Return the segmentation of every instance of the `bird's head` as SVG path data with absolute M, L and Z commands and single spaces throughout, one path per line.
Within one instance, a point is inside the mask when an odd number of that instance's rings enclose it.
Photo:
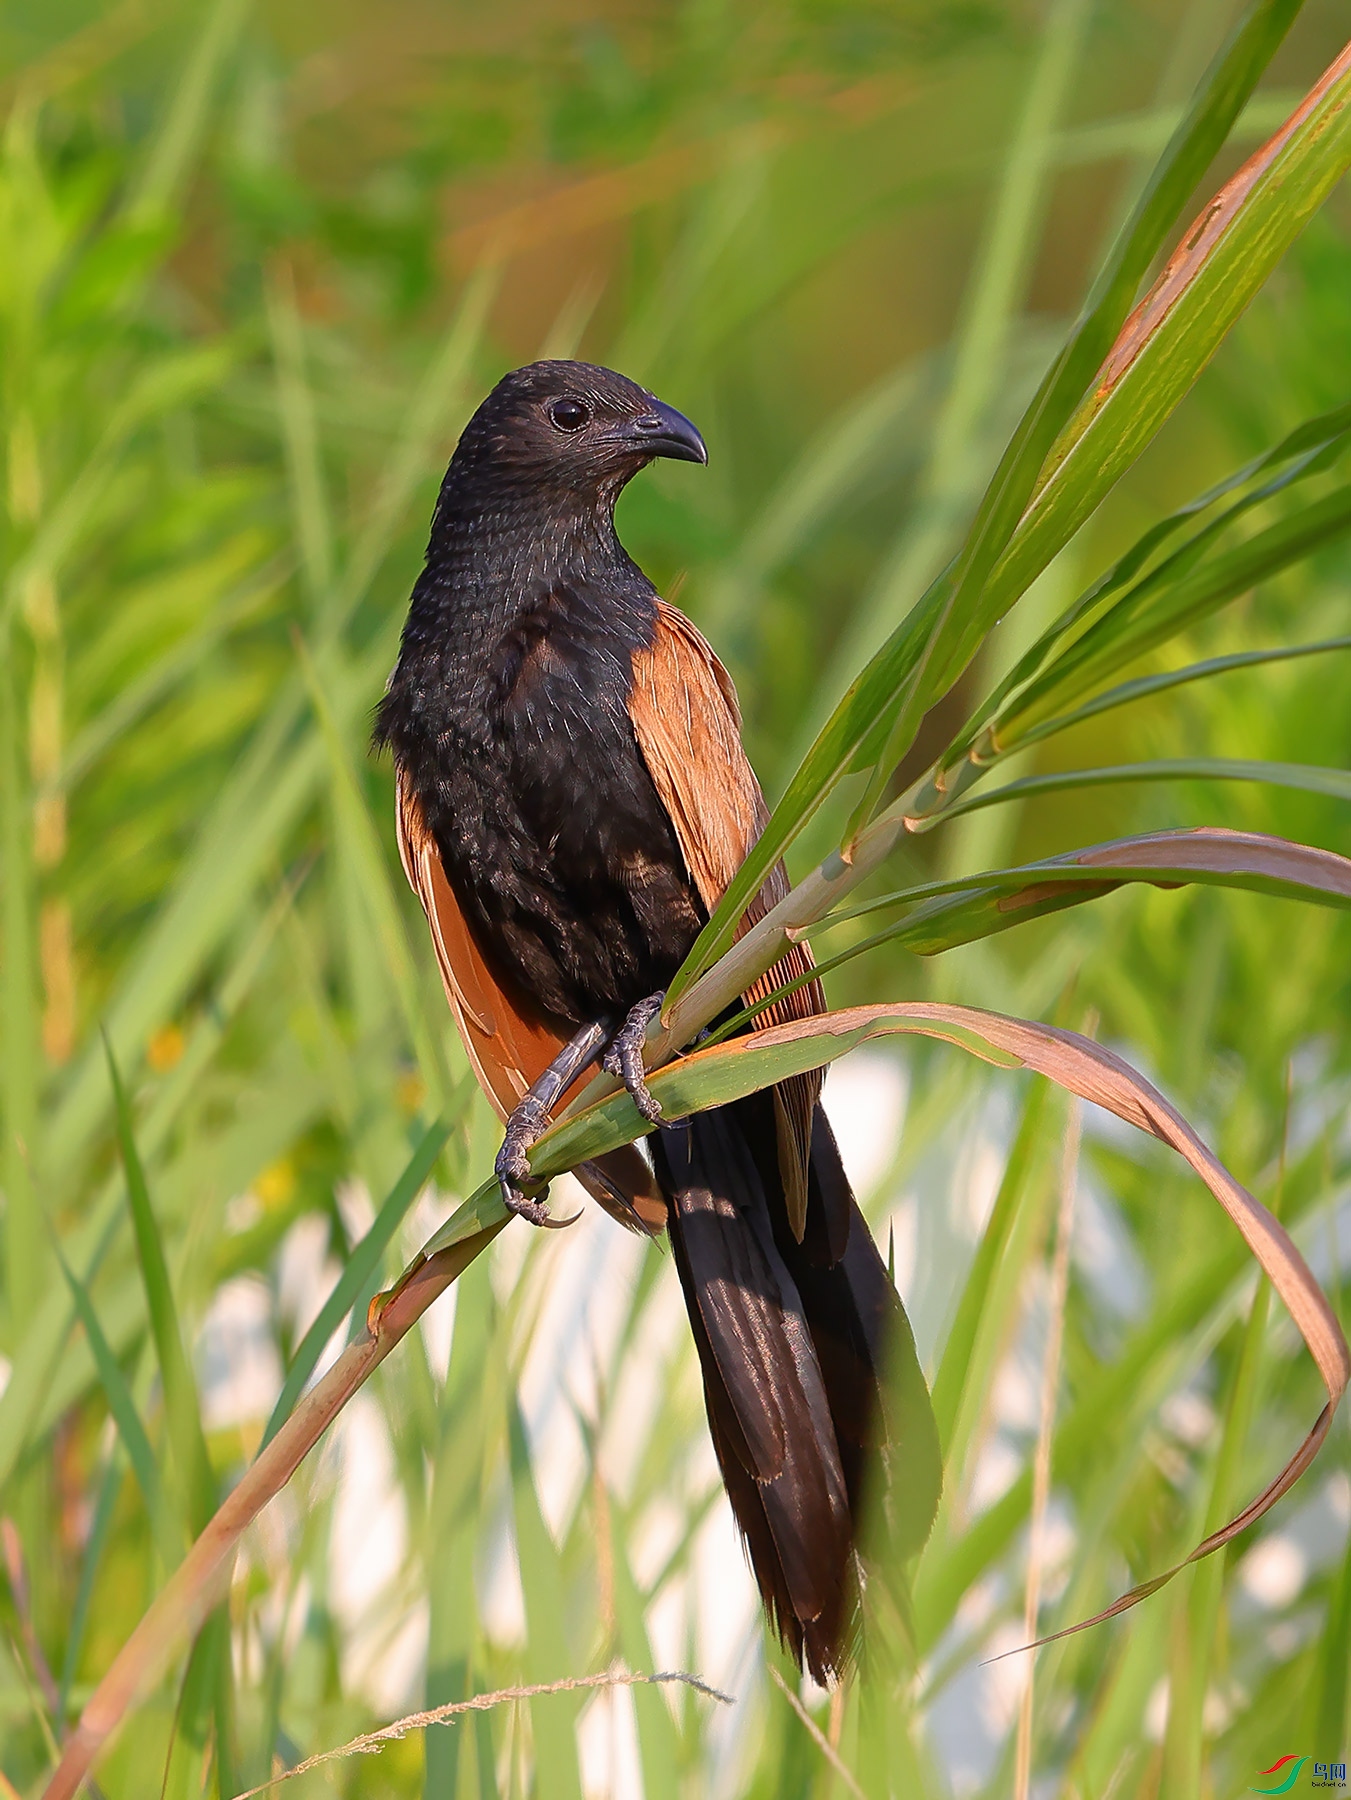
M 505 375 L 485 399 L 465 429 L 448 472 L 448 482 L 504 495 L 526 491 L 549 499 L 611 504 L 628 479 L 659 456 L 705 464 L 708 456 L 702 437 L 690 420 L 622 374 L 591 364 L 559 360 L 536 362 Z

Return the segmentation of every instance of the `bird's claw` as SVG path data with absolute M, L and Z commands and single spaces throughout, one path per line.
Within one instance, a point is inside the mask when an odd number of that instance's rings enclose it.
M 642 999 L 634 1006 L 604 1052 L 601 1067 L 621 1080 L 642 1116 L 651 1124 L 663 1123 L 664 1115 L 661 1107 L 646 1085 L 643 1061 L 643 1049 L 648 1028 L 660 1011 L 665 999 L 664 992 Z
M 556 1219 L 547 1210 L 548 1185 L 543 1185 L 534 1193 L 526 1192 L 526 1185 L 532 1179 L 528 1153 L 548 1121 L 547 1109 L 533 1096 L 527 1095 L 518 1105 L 508 1120 L 502 1145 L 494 1165 L 504 1204 L 508 1211 L 541 1228 L 560 1229 L 574 1222 L 573 1218 Z

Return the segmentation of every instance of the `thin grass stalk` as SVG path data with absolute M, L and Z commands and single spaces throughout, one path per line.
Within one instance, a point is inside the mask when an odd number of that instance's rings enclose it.
M 1050 1492 L 1054 1427 L 1068 1289 L 1082 1127 L 1082 1102 L 1071 1096 L 1065 1127 L 1059 1206 L 1057 1213 L 1048 1302 L 1047 1334 L 1043 1360 L 1038 1438 L 1035 1453 L 1024 1603 L 1024 1641 L 1030 1644 L 1036 1638 L 1046 1546 L 1046 1521 Z M 1029 1652 L 1026 1680 L 1020 1701 L 1015 1757 L 1014 1800 L 1028 1800 L 1031 1778 L 1034 1712 L 1035 1652 Z
M 785 1697 L 790 1707 L 833 1772 L 858 1800 L 867 1800 L 866 1794 L 830 1739 L 823 1733 L 797 1695 L 772 1663 L 767 1663 L 768 1674 Z M 837 1688 L 832 1697 L 832 1723 L 835 1719 L 835 1703 L 841 1692 Z
M 733 1704 L 733 1698 L 686 1671 L 665 1671 L 648 1674 L 623 1671 L 609 1671 L 591 1675 L 568 1677 L 553 1681 L 516 1686 L 470 1697 L 407 1716 L 331 1750 L 311 1756 L 295 1767 L 281 1771 L 265 1782 L 234 1796 L 232 1800 L 251 1800 L 321 1766 L 351 1757 L 378 1753 L 386 1744 L 403 1740 L 409 1733 L 452 1721 L 467 1714 L 487 1712 L 501 1705 L 552 1695 L 602 1689 L 680 1684 L 723 1704 Z

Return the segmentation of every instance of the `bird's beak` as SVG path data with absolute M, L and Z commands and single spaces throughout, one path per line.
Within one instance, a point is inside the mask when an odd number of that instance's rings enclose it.
M 650 407 L 637 417 L 629 421 L 625 428 L 625 438 L 645 455 L 706 464 L 708 460 L 707 450 L 700 433 L 690 420 L 671 406 L 659 401 L 653 401 Z

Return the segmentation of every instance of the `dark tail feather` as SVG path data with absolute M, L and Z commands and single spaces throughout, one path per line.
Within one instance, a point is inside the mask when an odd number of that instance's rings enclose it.
M 702 1367 L 711 1434 L 725 1483 L 767 1608 L 789 1651 L 823 1682 L 847 1662 L 856 1633 L 860 1584 L 855 1547 L 868 1485 L 894 1436 L 883 1406 L 882 1382 L 899 1349 L 917 1377 L 930 1436 L 932 1421 L 907 1322 L 848 1185 L 828 1123 L 818 1107 L 813 1128 L 807 1233 L 799 1245 L 787 1228 L 769 1094 L 693 1117 L 685 1129 L 663 1132 L 653 1150 L 658 1178 L 670 1201 L 670 1234 Z M 924 1540 L 937 1498 L 937 1440 L 913 1445 L 925 1470 L 924 1523 L 907 1555 Z

